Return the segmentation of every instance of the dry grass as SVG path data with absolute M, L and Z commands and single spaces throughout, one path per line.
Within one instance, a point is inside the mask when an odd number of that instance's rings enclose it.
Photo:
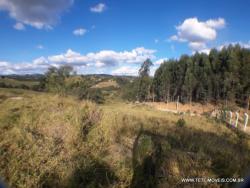
M 110 80 L 100 82 L 97 84 L 91 87 L 94 88 L 106 88 L 110 87 L 119 88 L 119 87 L 118 83 L 114 80 L 110 79 Z
M 192 104 L 189 103 L 185 104 L 179 103 L 178 110 L 180 112 L 187 112 L 194 113 L 196 114 L 201 115 L 205 113 L 214 111 L 222 108 L 222 105 L 215 105 L 210 103 L 204 104 L 192 102 Z M 161 102 L 147 102 L 146 104 L 155 108 L 162 111 L 166 110 L 173 111 L 177 111 L 176 102 L 171 102 L 167 103 Z M 232 111 L 237 111 L 241 114 L 242 114 L 247 111 L 246 110 L 237 106 L 238 105 L 232 104 L 228 104 L 229 108 L 233 108 L 234 110 Z M 247 112 L 250 114 L 250 111 Z
M 25 85 L 29 87 L 35 86 L 39 84 L 39 82 L 37 81 L 28 80 L 22 81 L 16 79 L 6 78 L 0 78 L 0 83 L 5 83 L 7 85 L 18 86 Z
M 146 176 L 142 174 L 137 177 L 137 173 L 141 173 L 144 163 L 148 156 L 154 158 L 154 153 L 157 147 L 155 142 L 159 142 L 160 148 L 169 148 L 161 154 L 163 159 L 159 165 L 159 169 L 166 171 L 165 178 L 168 180 L 158 184 L 164 187 L 170 187 L 178 185 L 181 177 L 218 177 L 218 174 L 227 175 L 238 177 L 244 176 L 246 172 L 250 167 L 250 159 L 248 155 L 250 146 L 250 137 L 238 130 L 230 129 L 223 124 L 212 119 L 208 119 L 204 116 L 196 117 L 192 117 L 188 115 L 179 115 L 155 110 L 145 105 L 117 103 L 101 106 L 104 113 L 101 125 L 103 138 L 109 154 L 103 159 L 108 162 L 113 161 L 111 164 L 125 186 L 132 185 L 136 186 L 135 181 L 142 185 L 147 178 L 140 180 L 140 176 Z M 134 150 L 140 150 L 144 143 L 140 140 L 137 147 L 135 141 L 140 132 L 142 126 L 144 132 L 140 135 L 140 139 L 146 137 L 149 141 L 145 144 L 150 148 L 147 148 L 140 158 L 137 157 L 137 163 L 140 167 L 134 167 L 132 162 L 135 157 Z M 178 128 L 175 123 L 182 117 L 186 121 L 186 127 Z M 231 160 L 235 161 L 227 168 L 225 167 Z M 220 157 L 226 155 L 224 162 Z M 157 160 L 152 160 L 157 164 Z M 161 157 L 157 155 L 156 159 Z M 215 185 L 217 188 L 221 185 Z M 237 163 L 240 167 L 235 166 Z
M 12 187 L 139 187 L 155 186 L 163 187 L 186 186 L 180 182 L 182 177 L 202 177 L 206 176 L 213 177 L 244 177 L 250 166 L 250 137 L 239 130 L 232 129 L 221 123 L 203 116 L 197 117 L 186 115 L 180 115 L 157 110 L 147 105 L 117 102 L 97 106 L 87 101 L 81 102 L 69 97 L 60 97 L 42 93 L 30 92 L 22 90 L 0 90 L 0 171 L 1 177 Z M 184 127 L 180 127 L 175 124 L 182 117 L 185 122 Z M 12 97 L 23 97 L 19 100 L 13 100 Z M 214 184 L 215 187 L 221 187 L 221 184 Z
M 191 115 L 192 116 L 200 116 L 208 115 L 212 117 L 218 116 L 220 111 L 223 107 L 220 103 L 220 105 L 216 105 L 208 103 L 203 105 L 199 103 L 192 103 L 192 105 L 188 104 L 183 104 L 179 103 L 178 110 L 178 112 L 176 106 L 176 102 L 171 102 L 167 103 L 161 102 L 147 102 L 145 104 L 157 110 L 162 111 L 176 113 L 186 113 Z M 250 111 L 243 108 L 241 108 L 234 104 L 228 104 L 228 108 L 233 112 L 237 112 L 236 111 L 239 113 L 239 117 L 238 128 L 242 130 L 244 130 L 244 113 L 246 112 L 250 115 Z M 234 124 L 236 119 L 236 114 L 234 113 L 232 115 L 232 124 Z M 250 133 L 250 122 L 249 120 L 246 131 L 249 135 Z
M 59 186 L 62 182 L 67 183 L 74 172 L 77 165 L 79 165 L 79 161 L 74 159 L 80 155 L 84 155 L 86 145 L 83 141 L 87 135 L 86 130 L 93 124 L 97 123 L 98 117 L 97 115 L 98 111 L 93 103 L 87 102 L 78 102 L 70 98 L 62 98 L 58 96 L 54 96 L 39 93 L 33 94 L 22 93 L 23 100 L 12 100 L 12 98 L 6 98 L 0 105 L 0 127 L 1 131 L 0 136 L 0 154 L 0 173 L 6 183 L 7 181 L 11 187 L 36 187 L 50 185 L 54 185 Z M 11 96 L 15 94 L 11 89 L 1 94 Z

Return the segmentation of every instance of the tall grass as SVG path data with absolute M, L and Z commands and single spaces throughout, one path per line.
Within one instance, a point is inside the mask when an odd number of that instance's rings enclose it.
M 0 140 L 0 174 L 11 187 L 40 187 L 55 186 L 57 187 L 67 181 L 72 175 L 79 164 L 79 160 L 75 160 L 81 156 L 85 157 L 85 140 L 89 132 L 98 122 L 100 118 L 100 113 L 94 104 L 87 102 L 82 102 L 76 101 L 71 98 L 64 98 L 57 96 L 53 96 L 45 94 L 39 94 L 35 95 L 30 95 L 29 98 L 25 97 L 19 100 L 7 99 L 1 103 L 0 118 L 1 125 Z
M 191 117 L 187 115 L 178 115 L 154 110 L 148 106 L 122 103 L 110 103 L 97 106 L 89 101 L 80 101 L 70 97 L 62 97 L 55 95 L 31 92 L 20 90 L 0 90 L 0 175 L 6 183 L 13 187 L 173 187 L 196 186 L 182 183 L 180 178 L 187 177 L 244 177 L 250 167 L 250 137 L 239 130 L 229 128 L 222 124 L 204 117 Z M 214 187 L 229 187 L 233 184 L 215 184 Z M 185 122 L 185 126 L 178 126 L 178 121 L 181 117 Z M 23 97 L 16 100 L 16 96 Z

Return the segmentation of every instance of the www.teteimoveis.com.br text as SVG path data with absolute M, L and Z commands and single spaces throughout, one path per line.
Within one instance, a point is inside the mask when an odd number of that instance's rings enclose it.
M 244 178 L 218 178 L 202 177 L 195 177 L 193 178 L 183 178 L 180 180 L 184 183 L 240 183 L 244 182 Z

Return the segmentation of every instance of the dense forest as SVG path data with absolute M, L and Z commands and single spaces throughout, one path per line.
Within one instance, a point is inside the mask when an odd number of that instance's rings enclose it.
M 200 102 L 204 102 L 232 101 L 242 105 L 249 105 L 248 103 L 250 92 L 250 50 L 243 48 L 238 45 L 233 46 L 231 45 L 220 50 L 212 49 L 208 55 L 203 53 L 196 53 L 192 56 L 184 55 L 177 60 L 169 60 L 165 62 L 159 67 L 155 73 L 151 87 L 151 98 L 153 97 L 157 101 L 162 101 L 177 100 L 178 97 L 181 102 L 189 102 L 193 101 Z

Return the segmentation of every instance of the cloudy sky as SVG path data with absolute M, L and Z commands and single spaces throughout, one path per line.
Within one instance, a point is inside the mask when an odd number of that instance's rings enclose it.
M 250 31 L 250 0 L 213 0 L 207 1 L 193 0 L 115 0 L 5 0 L 0 0 L 0 74 L 15 74 L 42 73 L 46 71 L 49 66 L 59 66 L 65 64 L 73 65 L 76 71 L 83 74 L 104 73 L 118 75 L 137 75 L 139 65 L 147 58 L 151 58 L 154 63 L 151 75 L 164 59 L 177 58 L 182 54 L 191 54 L 197 51 L 207 53 L 214 47 L 219 49 L 225 45 L 238 43 L 246 48 L 250 47 L 249 35 Z

